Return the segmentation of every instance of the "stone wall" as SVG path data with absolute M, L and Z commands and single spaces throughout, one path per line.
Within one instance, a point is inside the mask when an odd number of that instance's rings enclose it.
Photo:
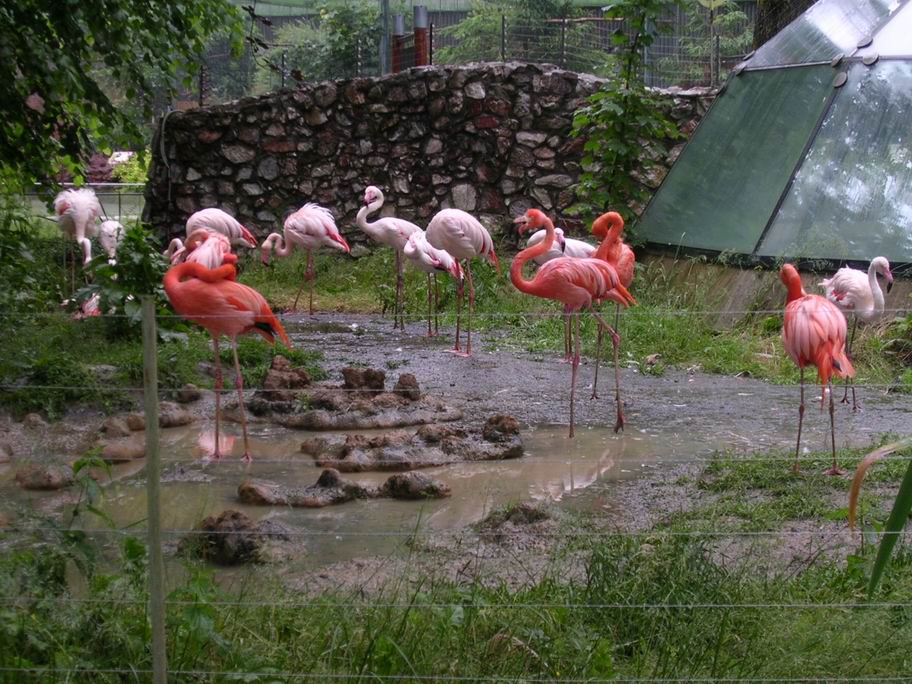
M 155 137 L 145 217 L 166 235 L 181 233 L 187 216 L 200 208 L 218 206 L 231 213 L 260 236 L 277 229 L 287 214 L 306 202 L 317 202 L 333 210 L 343 234 L 359 243 L 364 237 L 353 225 L 365 186 L 373 183 L 386 192 L 384 211 L 423 224 L 440 208 L 455 207 L 471 211 L 495 232 L 532 205 L 558 214 L 574 201 L 573 188 L 579 175 L 583 141 L 569 136 L 573 113 L 600 84 L 600 79 L 543 65 L 510 62 L 477 64 L 458 67 L 425 66 L 380 78 L 305 84 L 297 89 L 192 111 L 171 113 Z M 684 132 L 691 133 L 713 97 L 709 90 L 676 91 L 670 101 L 670 113 Z M 655 188 L 665 175 L 661 168 L 642 181 Z M 680 151 L 680 144 L 668 157 L 673 160 Z

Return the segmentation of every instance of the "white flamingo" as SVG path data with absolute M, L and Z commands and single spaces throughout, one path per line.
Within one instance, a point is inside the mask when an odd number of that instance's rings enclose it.
M 380 210 L 384 202 L 384 196 L 381 190 L 375 186 L 369 186 L 364 190 L 363 205 L 356 216 L 356 224 L 365 233 L 375 241 L 393 248 L 395 252 L 396 266 L 396 286 L 394 312 L 394 328 L 399 327 L 404 329 L 404 309 L 403 298 L 404 294 L 403 265 L 403 251 L 410 236 L 417 232 L 422 232 L 419 226 L 406 220 L 393 217 L 382 217 L 373 222 L 368 222 L 367 217 L 375 212 Z
M 428 329 L 427 336 L 431 337 L 437 334 L 437 311 L 438 299 L 436 275 L 438 271 L 446 272 L 459 282 L 464 278 L 460 265 L 448 252 L 435 248 L 427 241 L 425 233 L 419 229 L 411 234 L 403 250 L 404 256 L 412 262 L 415 267 L 427 274 L 428 302 Z M 431 324 L 431 312 L 432 288 L 434 295 L 434 328 L 432 332 Z
M 471 353 L 471 317 L 474 310 L 474 289 L 471 270 L 471 259 L 482 256 L 501 272 L 491 236 L 479 221 L 465 211 L 450 208 L 441 210 L 434 216 L 428 226 L 426 234 L 428 242 L 434 247 L 444 250 L 459 260 L 465 260 L 464 268 L 469 288 L 469 313 L 467 329 L 467 341 L 465 353 L 461 351 L 459 343 L 461 311 L 464 294 L 463 280 L 457 281 L 457 314 L 456 341 L 453 353 L 468 357 Z
M 297 308 L 297 303 L 305 284 L 310 281 L 309 313 L 313 315 L 313 291 L 314 287 L 313 250 L 323 247 L 328 247 L 350 253 L 349 245 L 339 232 L 332 214 L 329 210 L 314 203 L 308 203 L 288 217 L 284 223 L 284 235 L 277 233 L 270 234 L 262 244 L 262 259 L 264 264 L 268 265 L 273 248 L 279 257 L 287 257 L 296 247 L 307 251 L 307 269 L 304 280 L 296 296 L 293 307 Z
M 58 225 L 67 237 L 73 238 L 83 251 L 83 267 L 91 261 L 91 243 L 90 238 L 97 234 L 97 228 L 95 223 L 101 212 L 100 204 L 94 191 L 88 188 L 64 190 L 57 195 L 54 201 L 54 210 L 58 217 Z
M 555 227 L 555 240 L 550 250 L 532 260 L 539 265 L 541 265 L 553 259 L 561 257 L 584 258 L 590 258 L 596 251 L 597 247 L 584 241 L 571 238 L 565 238 L 563 230 Z M 539 230 L 531 235 L 527 241 L 526 247 L 532 247 L 542 241 L 546 235 L 546 230 Z
M 846 351 L 851 358 L 854 338 L 859 317 L 865 323 L 871 322 L 883 314 L 885 305 L 884 295 L 877 278 L 878 273 L 885 277 L 888 294 L 893 287 L 893 277 L 888 260 L 882 255 L 872 260 L 867 272 L 847 267 L 840 268 L 831 278 L 823 280 L 819 284 L 825 291 L 826 297 L 844 311 L 853 313 L 853 323 Z M 856 400 L 854 382 L 852 387 L 853 411 L 857 410 L 860 405 Z M 848 387 L 849 381 L 847 377 L 845 393 L 841 403 L 848 403 Z
M 100 243 L 107 254 L 109 258 L 109 263 L 114 263 L 117 250 L 123 240 L 125 231 L 124 226 L 119 222 L 115 220 L 107 220 L 101 223 L 98 234 Z
M 189 217 L 186 223 L 186 230 L 185 235 L 188 239 L 193 232 L 201 229 L 222 234 L 228 238 L 232 246 L 239 247 L 257 247 L 257 241 L 255 237 L 247 228 L 226 212 L 217 208 L 207 208 L 196 212 Z M 173 255 L 184 248 L 184 242 L 179 238 L 173 238 L 169 244 L 165 254 L 169 259 L 173 259 Z

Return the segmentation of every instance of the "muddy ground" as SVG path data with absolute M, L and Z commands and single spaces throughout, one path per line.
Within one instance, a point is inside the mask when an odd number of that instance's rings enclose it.
M 465 359 L 445 352 L 452 344 L 451 334 L 427 340 L 423 321 L 410 324 L 405 332 L 392 330 L 391 321 L 373 316 L 322 314 L 316 317 L 296 316 L 286 324 L 296 346 L 323 351 L 330 381 L 341 380 L 341 368 L 354 364 L 386 369 L 390 386 L 402 371 L 415 374 L 423 391 L 465 410 L 464 424 L 478 425 L 493 413 L 508 412 L 527 425 L 567 424 L 570 367 L 554 355 L 530 354 L 493 335 L 475 336 L 475 356 Z M 552 506 L 546 520 L 507 522 L 485 535 L 469 528 L 460 534 L 422 540 L 410 546 L 407 553 L 357 559 L 320 568 L 310 574 L 285 577 L 286 582 L 309 592 L 329 588 L 372 589 L 393 580 L 425 574 L 458 581 L 478 579 L 520 587 L 559 565 L 563 577 L 582 575 L 585 550 L 567 546 L 561 508 Z M 720 437 L 733 451 L 750 452 L 794 445 L 799 388 L 692 371 L 668 370 L 659 378 L 625 368 L 620 376 L 629 431 L 665 428 L 715 441 Z M 590 490 L 586 533 L 648 530 L 666 514 L 706 503 L 705 496 L 691 484 L 701 471 L 700 463 L 670 464 L 653 475 Z M 864 411 L 854 414 L 845 406 L 837 406 L 837 446 L 864 446 L 883 433 L 907 433 L 912 403 L 906 395 L 885 393 L 882 389 L 861 388 Z M 0 440 L 10 445 L 13 453 L 35 453 L 34 442 L 40 432 L 45 454 L 71 453 L 94 441 L 102 416 L 81 409 L 50 428 L 26 428 L 7 419 L 0 421 Z M 721 541 L 715 548 L 721 561 L 742 556 L 756 543 L 775 549 L 770 563 L 799 564 L 811 561 L 825 544 L 831 549 L 845 546 L 850 539 L 843 522 L 830 524 L 835 535 L 819 543 L 801 533 L 810 525 L 794 526 L 796 534 L 783 540 Z M 614 410 L 611 367 L 605 365 L 600 375 L 600 400 L 591 400 L 592 363 L 584 361 L 580 368 L 577 402 L 577 422 L 580 427 L 614 425 Z M 808 450 L 824 450 L 829 444 L 828 416 L 813 404 L 820 390 L 809 387 L 804 444 Z M 187 405 L 196 414 L 211 416 L 212 394 L 205 391 L 203 400 Z

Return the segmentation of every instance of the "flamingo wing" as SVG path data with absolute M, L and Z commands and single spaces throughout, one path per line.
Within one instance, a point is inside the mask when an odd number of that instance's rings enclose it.
M 854 377 L 854 369 L 844 351 L 847 327 L 844 315 L 834 304 L 823 297 L 815 295 L 806 295 L 787 304 L 783 328 L 783 340 L 787 353 L 800 368 L 810 364 L 816 365 L 821 382 L 825 384 L 833 372 L 840 377 Z

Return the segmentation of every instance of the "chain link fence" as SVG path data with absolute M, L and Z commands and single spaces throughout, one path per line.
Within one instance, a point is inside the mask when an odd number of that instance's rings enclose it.
M 302 6 L 298 15 L 263 17 L 250 8 L 243 51 L 233 53 L 227 39 L 213 41 L 195 83 L 170 105 L 182 110 L 293 87 L 297 82 L 381 75 L 379 5 L 357 4 L 333 14 Z M 390 13 L 390 64 L 395 71 L 421 64 L 463 64 L 468 62 L 515 60 L 548 63 L 579 72 L 607 76 L 616 71 L 614 39 L 618 33 L 630 33 L 625 21 L 607 17 L 602 7 L 581 8 L 578 16 L 528 19 L 500 10 L 494 4 L 478 3 L 470 7 L 442 1 L 427 4 L 427 50 L 416 49 L 413 12 Z M 732 1 L 717 9 L 708 9 L 696 2 L 690 6 L 670 5 L 664 9 L 655 27 L 655 41 L 644 49 L 646 84 L 658 87 L 718 86 L 729 69 L 752 49 L 759 4 L 754 0 Z M 794 18 L 807 3 L 802 0 L 779 10 Z M 771 26 L 782 26 L 789 19 L 766 13 L 762 19 Z

